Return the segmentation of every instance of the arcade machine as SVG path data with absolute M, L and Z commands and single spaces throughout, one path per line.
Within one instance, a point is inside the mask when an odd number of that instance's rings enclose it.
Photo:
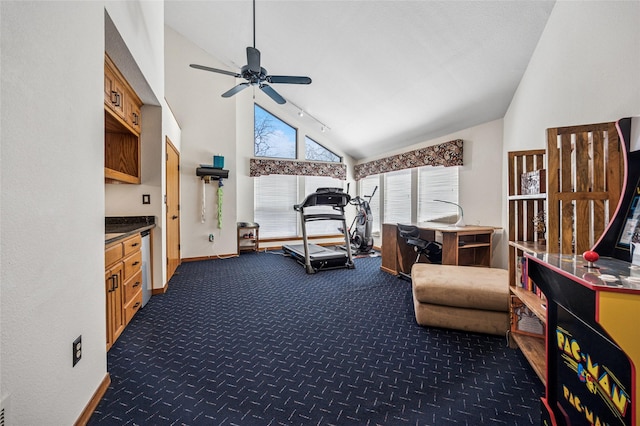
M 283 245 L 283 251 L 304 265 L 307 273 L 311 274 L 321 269 L 328 269 L 345 267 L 351 269 L 355 268 L 353 261 L 345 215 L 344 208 L 350 201 L 350 196 L 338 188 L 318 188 L 315 192 L 310 194 L 299 204 L 292 206 L 300 215 L 303 237 L 303 244 L 293 245 Z M 340 221 L 345 239 L 346 253 L 342 250 L 333 250 L 314 244 L 309 245 L 306 226 L 307 222 L 333 220 Z M 324 208 L 321 212 L 316 207 Z
M 528 274 L 547 297 L 547 314 L 546 347 L 547 379 L 545 396 L 542 400 L 542 425 L 617 425 L 636 426 L 640 424 L 638 409 L 640 398 L 640 255 L 634 248 L 640 251 L 640 117 L 620 119 L 617 124 L 625 160 L 625 184 L 617 210 L 604 233 L 593 249 L 581 255 L 528 254 Z

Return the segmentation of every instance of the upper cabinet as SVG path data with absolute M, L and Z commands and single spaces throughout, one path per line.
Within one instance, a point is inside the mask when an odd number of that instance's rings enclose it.
M 141 109 L 142 103 L 110 58 L 105 53 L 104 82 L 105 129 L 105 183 L 128 183 L 141 184 L 140 159 Z

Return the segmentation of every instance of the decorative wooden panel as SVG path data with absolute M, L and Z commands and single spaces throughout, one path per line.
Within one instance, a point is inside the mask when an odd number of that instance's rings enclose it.
M 555 128 L 547 129 L 548 181 L 548 251 L 568 254 L 581 253 L 591 248 L 603 232 L 616 208 L 620 197 L 624 165 L 615 122 Z
M 509 227 L 509 235 L 508 237 L 510 241 L 521 241 L 532 242 L 537 240 L 533 224 L 533 220 L 535 215 L 545 210 L 545 201 L 546 195 L 543 193 L 539 194 L 525 195 L 522 194 L 521 177 L 523 173 L 545 169 L 545 150 L 540 150 L 516 151 L 508 152 L 508 166 L 509 222 L 512 226 Z

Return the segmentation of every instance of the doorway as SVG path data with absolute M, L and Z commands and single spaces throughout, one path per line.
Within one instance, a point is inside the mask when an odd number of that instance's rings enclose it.
M 167 284 L 180 264 L 180 207 L 179 202 L 180 198 L 179 194 L 180 182 L 179 170 L 180 158 L 180 154 L 168 137 L 166 140 L 166 241 L 167 259 L 166 257 L 167 269 Z

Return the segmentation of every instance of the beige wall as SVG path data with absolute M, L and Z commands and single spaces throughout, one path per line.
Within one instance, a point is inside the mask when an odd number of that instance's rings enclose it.
M 464 142 L 463 151 L 463 165 L 460 169 L 459 180 L 459 203 L 464 211 L 464 220 L 466 224 L 471 225 L 477 224 L 501 227 L 501 214 L 504 197 L 501 191 L 502 185 L 502 164 L 498 159 L 502 151 L 502 136 L 503 124 L 502 120 L 496 120 L 491 122 L 465 129 L 439 138 L 418 143 L 400 151 L 388 152 L 386 156 L 434 145 L 461 138 Z M 492 263 L 494 267 L 506 268 L 506 258 L 502 252 L 506 252 L 506 245 L 503 229 L 498 229 L 494 237 L 494 252 Z M 381 156 L 364 159 L 359 163 L 371 161 Z M 381 241 L 376 238 L 376 245 L 380 245 Z
M 625 117 L 640 115 L 640 23 L 640 1 L 608 1 L 576 2 L 563 0 L 557 2 L 533 56 L 504 119 L 504 151 L 502 157 L 506 174 L 506 158 L 509 151 L 546 148 L 546 128 L 612 121 Z M 507 224 L 506 204 L 503 210 L 503 224 Z M 504 173 L 503 194 L 507 192 L 507 181 Z

